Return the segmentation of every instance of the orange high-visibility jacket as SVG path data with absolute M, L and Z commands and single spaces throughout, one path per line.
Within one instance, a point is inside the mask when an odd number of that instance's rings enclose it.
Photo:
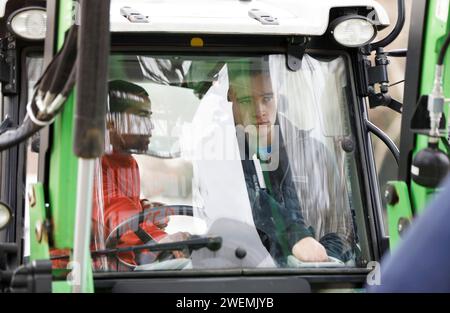
M 93 221 L 93 229 L 98 235 L 102 234 L 104 240 L 114 230 L 116 226 L 143 210 L 140 197 L 140 178 L 138 164 L 132 155 L 115 153 L 110 155 L 106 155 L 102 157 L 101 181 L 97 177 L 94 190 Z M 119 235 L 119 242 L 117 247 L 125 247 L 145 244 L 138 237 L 135 232 L 138 229 L 131 229 Z M 155 240 L 161 239 L 167 234 L 151 222 L 146 221 L 139 224 L 139 227 L 143 230 Z M 127 263 L 136 264 L 134 252 L 120 255 Z M 98 188 L 101 182 L 102 188 Z

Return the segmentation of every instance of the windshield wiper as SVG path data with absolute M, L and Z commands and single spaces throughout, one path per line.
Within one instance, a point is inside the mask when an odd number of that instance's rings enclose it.
M 203 237 L 194 235 L 189 240 L 167 243 L 156 243 L 154 242 L 141 245 L 119 248 L 108 249 L 100 250 L 96 250 L 91 252 L 91 256 L 94 257 L 129 252 L 134 252 L 143 250 L 156 251 L 174 251 L 186 249 L 186 248 L 192 251 L 197 250 L 204 248 L 207 248 L 212 251 L 218 251 L 222 246 L 222 237 Z M 66 259 L 70 257 L 69 255 L 64 255 L 62 256 L 56 256 L 49 258 L 52 260 Z

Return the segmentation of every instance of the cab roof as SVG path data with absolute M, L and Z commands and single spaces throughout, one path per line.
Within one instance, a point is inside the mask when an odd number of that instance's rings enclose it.
M 217 34 L 304 35 L 317 36 L 323 35 L 328 30 L 330 10 L 334 8 L 359 7 L 373 9 L 376 14 L 378 25 L 384 27 L 389 25 L 389 18 L 386 11 L 377 1 L 371 0 L 251 0 L 111 0 L 111 31 L 116 32 L 157 32 L 180 33 Z M 269 16 L 269 19 L 262 22 L 249 15 L 256 15 Z M 140 14 L 143 19 L 127 16 L 125 12 L 130 12 L 134 14 Z M 275 19 L 276 25 L 271 24 Z

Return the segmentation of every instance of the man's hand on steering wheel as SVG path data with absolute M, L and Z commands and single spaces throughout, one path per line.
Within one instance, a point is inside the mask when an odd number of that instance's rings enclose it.
M 176 232 L 178 233 L 171 234 L 166 236 L 157 242 L 160 243 L 169 243 L 183 241 L 188 240 L 191 236 L 191 234 L 186 232 Z M 188 258 L 189 256 L 189 251 L 183 250 L 185 251 L 176 250 L 178 251 L 172 251 L 173 256 L 176 258 Z
M 160 214 L 158 211 L 162 212 L 169 208 L 171 215 L 182 215 L 193 216 L 193 206 L 181 205 L 165 205 L 161 203 L 151 203 L 146 200 L 141 200 L 141 202 L 146 209 L 125 219 L 110 232 L 105 241 L 105 246 L 110 249 L 116 248 L 120 242 L 128 242 L 126 246 L 139 245 L 138 241 L 145 243 L 153 242 L 164 243 L 168 243 L 182 241 L 189 239 L 191 235 L 185 232 L 180 232 L 169 235 L 165 235 L 165 229 L 169 220 L 168 214 Z M 165 251 L 158 253 L 156 260 L 163 261 L 172 258 L 182 258 L 189 257 L 189 252 L 187 248 L 186 251 Z M 125 262 L 120 256 L 116 256 L 121 262 L 130 267 L 135 267 L 129 262 Z M 124 240 L 124 236 L 131 236 L 132 239 Z M 136 242 L 130 244 L 131 240 Z M 157 232 L 159 236 L 155 236 Z
M 143 209 L 144 210 L 148 210 L 154 208 L 160 207 L 164 207 L 167 205 L 166 204 L 159 202 L 151 202 L 147 199 L 141 199 L 140 202 Z M 158 218 L 153 220 L 152 222 L 158 227 L 163 230 L 167 227 L 169 221 L 169 217 L 167 216 L 159 216 Z

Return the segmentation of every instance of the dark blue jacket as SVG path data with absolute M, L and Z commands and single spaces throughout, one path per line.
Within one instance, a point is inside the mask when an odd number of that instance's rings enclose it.
M 306 237 L 314 237 L 324 245 L 329 255 L 347 261 L 354 247 L 354 228 L 348 225 L 352 225 L 350 208 L 342 218 L 349 221 L 345 227 L 340 227 L 338 232 L 331 234 L 326 232 L 322 235 L 318 235 L 318 230 L 305 220 L 302 214 L 302 209 L 313 210 L 318 210 L 326 198 L 330 199 L 331 213 L 335 210 L 343 210 L 344 205 L 340 196 L 344 191 L 339 189 L 339 180 L 338 172 L 327 148 L 321 143 L 310 136 L 309 132 L 297 129 L 288 120 L 282 120 L 287 129 L 292 130 L 295 139 L 289 143 L 298 149 L 295 160 L 289 160 L 285 140 L 280 137 L 279 148 L 279 165 L 276 170 L 264 173 L 267 189 L 260 189 L 255 167 L 251 158 L 246 151 L 242 164 L 254 220 L 263 244 L 275 260 L 281 265 L 285 264 L 286 259 L 295 243 Z M 307 177 L 307 183 L 296 185 L 293 180 L 292 168 L 290 162 L 298 162 L 301 176 Z M 326 224 L 329 220 L 322 220 L 320 225 Z M 298 194 L 302 194 L 304 199 L 299 199 Z M 281 120 L 279 116 L 277 123 Z

